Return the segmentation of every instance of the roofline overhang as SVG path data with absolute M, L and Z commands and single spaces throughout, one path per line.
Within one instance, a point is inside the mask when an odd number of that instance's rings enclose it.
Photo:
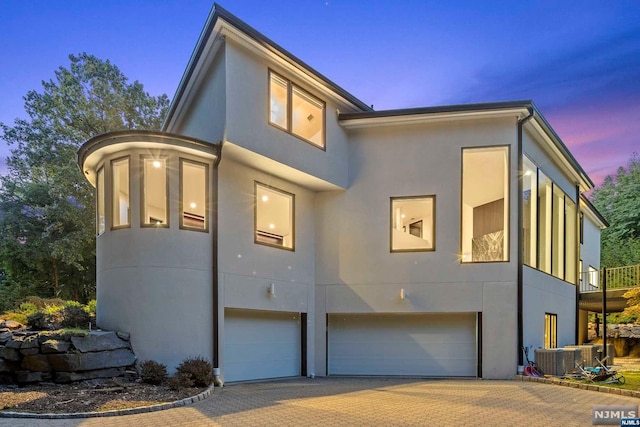
M 140 130 L 125 130 L 110 132 L 96 136 L 88 140 L 78 149 L 76 157 L 78 166 L 85 176 L 89 177 L 94 172 L 86 168 L 86 164 L 89 157 L 101 150 L 108 149 L 116 145 L 131 144 L 135 145 L 137 144 L 152 147 L 176 148 L 204 154 L 217 159 L 220 154 L 220 144 L 214 144 L 201 140 L 195 138 L 158 131 Z
M 606 219 L 590 201 L 585 195 L 580 195 L 580 200 L 586 208 L 584 211 L 588 214 L 591 218 L 601 229 L 608 228 L 610 225 Z
M 307 81 L 323 87 L 326 91 L 330 92 L 337 98 L 365 112 L 373 109 L 294 55 L 216 3 L 214 3 L 185 70 L 172 100 L 162 129 L 167 130 L 171 124 L 176 119 L 177 113 L 184 98 L 197 75 L 202 60 L 210 54 L 208 50 L 216 50 L 218 46 L 214 43 L 222 36 L 229 36 L 245 45 L 249 45 L 262 51 L 282 65 L 292 68 L 306 77 Z

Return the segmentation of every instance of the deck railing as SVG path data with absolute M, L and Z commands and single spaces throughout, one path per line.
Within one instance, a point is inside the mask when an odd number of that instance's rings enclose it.
M 607 290 L 622 289 L 628 289 L 640 286 L 640 264 L 629 266 L 608 268 L 600 270 L 594 270 L 585 271 L 580 273 L 580 292 L 595 292 L 599 291 L 603 281 L 606 277 Z

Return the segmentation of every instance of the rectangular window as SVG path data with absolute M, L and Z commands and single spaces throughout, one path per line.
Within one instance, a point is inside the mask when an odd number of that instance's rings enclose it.
M 142 166 L 143 172 L 141 192 L 142 196 L 142 201 L 141 205 L 142 211 L 142 226 L 168 227 L 168 192 L 167 167 L 167 158 L 142 157 Z
M 208 165 L 183 159 L 180 159 L 180 199 L 181 203 L 180 208 L 180 228 L 204 231 L 208 230 L 207 214 L 208 186 Z
M 546 313 L 545 316 L 544 344 L 544 348 L 549 349 L 553 348 L 557 348 L 557 315 L 555 314 Z
M 543 171 L 538 171 L 538 261 L 538 269 L 547 273 L 551 273 L 551 248 L 552 226 L 552 181 L 544 175 Z
M 523 156 L 522 188 L 523 190 L 522 198 L 523 204 L 523 244 L 524 258 L 522 262 L 536 269 L 537 265 L 537 207 L 538 203 L 537 184 L 537 167 L 525 156 Z
M 588 281 L 589 285 L 595 288 L 599 288 L 599 279 L 598 270 L 593 267 L 593 266 L 589 265 L 588 270 L 588 277 L 589 277 Z
M 569 197 L 565 197 L 565 217 L 566 221 L 565 228 L 565 281 L 576 284 L 577 244 L 576 237 L 577 239 L 577 220 L 576 203 L 572 201 Z
M 325 103 L 304 90 L 293 84 L 288 80 L 270 71 L 269 76 L 269 123 L 278 127 L 320 148 L 325 149 Z
M 582 290 L 582 282 L 583 284 L 585 274 L 583 270 L 583 262 L 581 258 L 579 261 L 579 280 Z
M 294 213 L 295 195 L 257 182 L 255 184 L 255 243 L 291 250 L 294 250 L 294 229 L 295 231 Z
M 129 157 L 113 160 L 111 163 L 112 183 L 112 228 L 122 228 L 130 226 L 130 186 Z
M 509 161 L 509 147 L 464 148 L 462 152 L 462 187 L 461 262 L 485 262 L 508 261 L 509 249 L 508 245 L 509 191 L 508 167 Z
M 553 196 L 552 209 L 553 213 L 552 226 L 552 275 L 561 279 L 564 279 L 565 258 L 565 194 L 557 185 L 553 185 Z
M 435 196 L 391 197 L 391 252 L 404 252 L 431 251 L 435 250 Z
M 580 212 L 579 219 L 579 228 L 580 244 L 583 244 L 584 242 L 584 213 L 582 212 Z
M 97 205 L 96 207 L 97 233 L 98 235 L 102 234 L 105 230 L 105 182 L 104 167 L 97 170 L 96 183 L 96 193 L 97 191 L 96 200 Z

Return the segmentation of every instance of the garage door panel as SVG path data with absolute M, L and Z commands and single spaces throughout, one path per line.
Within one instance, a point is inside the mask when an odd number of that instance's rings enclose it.
M 300 375 L 301 357 L 301 344 L 300 315 L 296 313 L 274 312 L 251 310 L 225 309 L 224 353 L 223 370 L 226 382 L 294 376 Z
M 475 313 L 456 313 L 452 314 L 365 314 L 329 315 L 329 373 L 341 375 L 409 375 L 432 376 L 475 376 L 477 370 Z

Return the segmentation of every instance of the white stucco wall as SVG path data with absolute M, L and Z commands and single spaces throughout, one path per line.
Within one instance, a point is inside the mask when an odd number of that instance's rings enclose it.
M 227 139 L 237 145 L 341 187 L 346 187 L 348 178 L 347 139 L 345 131 L 338 125 L 336 111 L 339 107 L 344 112 L 346 107 L 337 103 L 305 84 L 296 76 L 286 70 L 276 67 L 265 60 L 251 54 L 229 39 L 226 44 L 227 78 L 228 83 L 227 90 Z M 268 124 L 268 97 L 269 67 L 294 83 L 326 102 L 325 112 L 326 134 L 326 151 L 314 146 L 274 126 Z
M 379 127 L 352 131 L 349 149 L 350 184 L 348 191 L 319 193 L 316 200 L 316 365 L 322 374 L 325 364 L 324 313 L 483 312 L 483 377 L 488 378 L 507 378 L 515 373 L 517 349 L 516 329 L 517 289 L 516 281 L 517 273 L 516 250 L 517 222 L 514 217 L 517 207 L 517 162 L 515 148 L 511 149 L 510 166 L 510 262 L 460 264 L 461 147 L 516 144 L 516 118 L 490 121 L 466 121 L 450 124 Z M 435 252 L 391 253 L 389 241 L 390 213 L 390 196 L 436 195 L 436 248 Z M 400 289 L 405 289 L 407 299 L 400 300 Z
M 314 193 L 299 186 L 224 158 L 219 165 L 218 264 L 219 271 L 220 313 L 219 321 L 220 343 L 224 341 L 224 307 L 246 309 L 308 313 L 308 350 L 309 357 L 307 368 L 310 374 L 314 372 L 312 355 L 314 351 L 313 328 L 314 304 L 314 272 L 315 268 L 314 247 Z M 254 243 L 254 184 L 255 180 L 295 195 L 295 252 Z M 267 294 L 272 282 L 275 287 L 275 298 Z M 224 355 L 221 350 L 221 365 L 224 370 Z
M 97 325 L 102 329 L 131 332 L 131 343 L 139 361 L 150 359 L 166 364 L 171 372 L 185 357 L 199 355 L 212 360 L 213 337 L 212 332 L 212 238 L 210 233 L 184 230 L 179 229 L 179 170 L 178 157 L 207 162 L 201 158 L 166 150 L 162 153 L 170 156 L 167 166 L 169 173 L 169 228 L 140 227 L 140 155 L 150 154 L 148 150 L 127 150 L 105 158 L 106 163 L 125 154 L 130 155 L 131 175 L 130 198 L 131 228 L 111 230 L 111 197 L 106 198 L 106 232 L 97 237 Z M 111 176 L 107 168 L 106 180 L 106 195 L 110 194 Z

